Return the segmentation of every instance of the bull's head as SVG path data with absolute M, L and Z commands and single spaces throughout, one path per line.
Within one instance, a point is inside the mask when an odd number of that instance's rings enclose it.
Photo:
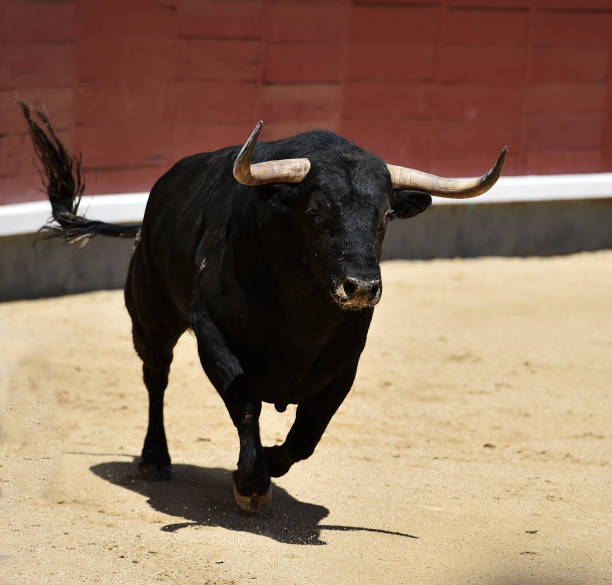
M 233 171 L 235 179 L 245 185 L 262 185 L 274 183 L 301 183 L 307 176 L 310 184 L 300 205 L 301 214 L 307 217 L 296 227 L 301 231 L 302 241 L 311 248 L 307 251 L 317 260 L 313 263 L 313 271 L 328 288 L 335 302 L 344 309 L 360 309 L 372 307 L 381 299 L 382 287 L 379 265 L 382 245 L 388 221 L 394 218 L 407 218 L 422 213 L 431 203 L 431 195 L 448 198 L 468 198 L 477 196 L 489 190 L 500 177 L 507 150 L 503 149 L 492 169 L 480 178 L 461 180 L 443 178 L 409 168 L 387 164 L 377 157 L 355 147 L 343 152 L 326 152 L 312 167 L 310 158 L 297 158 L 273 160 L 252 164 L 251 159 L 263 122 L 260 121 L 236 158 Z

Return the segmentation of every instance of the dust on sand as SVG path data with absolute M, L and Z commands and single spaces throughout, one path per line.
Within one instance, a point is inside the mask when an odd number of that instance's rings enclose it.
M 237 437 L 219 398 L 200 370 L 193 337 L 185 334 L 177 347 L 167 398 L 167 428 L 176 479 L 164 484 L 147 483 L 137 476 L 135 463 L 146 428 L 146 395 L 140 379 L 140 364 L 131 347 L 130 325 L 119 290 L 0 305 L 0 424 L 0 581 L 3 585 L 101 583 L 140 583 L 393 584 L 578 585 L 612 583 L 612 426 L 612 251 L 548 259 L 493 259 L 385 263 L 384 294 L 376 314 L 354 388 L 329 427 L 314 456 L 276 481 L 271 508 L 259 518 L 242 515 L 232 501 L 230 475 L 237 457 Z M 291 410 L 281 415 L 266 406 L 261 427 L 265 444 L 281 441 L 291 422 Z

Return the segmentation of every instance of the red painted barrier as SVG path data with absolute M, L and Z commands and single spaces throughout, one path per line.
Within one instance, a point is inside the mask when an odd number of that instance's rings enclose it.
M 83 153 L 88 193 L 147 191 L 158 176 L 183 155 L 242 142 L 260 117 L 266 121 L 263 138 L 273 139 L 318 126 L 335 130 L 392 162 L 450 175 L 472 175 L 487 169 L 501 146 L 509 145 L 508 174 L 612 171 L 612 6 L 608 0 L 490 0 L 280 1 L 134 0 L 67 0 L 59 3 L 34 0 L 0 0 L 0 204 L 41 198 L 39 180 L 15 95 L 38 106 L 44 105 L 69 148 Z

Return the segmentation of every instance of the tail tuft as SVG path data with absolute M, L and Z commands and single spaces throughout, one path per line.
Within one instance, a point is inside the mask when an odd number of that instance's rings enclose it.
M 70 243 L 79 242 L 85 243 L 96 234 L 124 237 L 135 237 L 141 225 L 121 225 L 89 220 L 78 214 L 78 208 L 85 185 L 81 172 L 81 158 L 76 156 L 66 149 L 55 132 L 45 111 L 32 108 L 22 101 L 18 101 L 26 120 L 36 154 L 42 165 L 40 172 L 44 187 L 52 207 L 52 219 L 41 229 L 50 231 L 62 236 Z

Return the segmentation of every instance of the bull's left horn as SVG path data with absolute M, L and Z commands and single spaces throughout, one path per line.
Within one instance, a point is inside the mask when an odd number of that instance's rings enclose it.
M 404 167 L 387 164 L 394 189 L 412 189 L 424 191 L 432 195 L 447 198 L 454 198 L 458 199 L 475 197 L 489 190 L 497 181 L 501 174 L 508 148 L 504 146 L 494 166 L 483 176 L 473 179 L 460 180 L 443 178 L 420 171 Z
M 310 170 L 310 162 L 308 158 L 287 159 L 275 160 L 251 164 L 251 158 L 264 121 L 259 121 L 234 162 L 233 173 L 237 181 L 245 185 L 260 185 L 272 183 L 296 183 L 301 182 Z

